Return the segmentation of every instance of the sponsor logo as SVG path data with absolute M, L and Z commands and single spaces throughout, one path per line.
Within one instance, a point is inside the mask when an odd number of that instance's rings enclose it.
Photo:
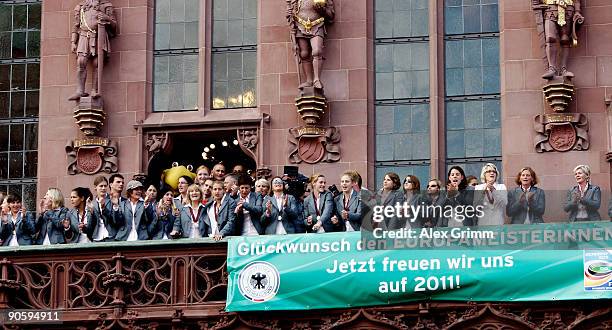
M 267 262 L 256 261 L 249 264 L 241 270 L 238 276 L 238 287 L 241 294 L 246 298 L 254 302 L 264 302 L 270 300 L 277 294 L 280 283 L 280 275 L 276 267 Z
M 584 250 L 584 289 L 587 291 L 612 291 L 612 250 Z

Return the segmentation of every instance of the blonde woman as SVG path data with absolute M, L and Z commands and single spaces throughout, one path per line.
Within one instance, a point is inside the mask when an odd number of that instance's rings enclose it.
M 206 210 L 206 205 L 202 205 L 203 194 L 199 186 L 194 184 L 187 188 L 187 193 L 189 200 L 189 204 L 188 204 L 180 210 L 180 216 L 174 221 L 174 225 L 171 233 L 170 234 L 171 237 L 194 238 L 201 238 L 206 237 L 211 232 L 209 229 L 210 225 L 205 220 Z
M 36 228 L 37 235 L 36 244 L 40 245 L 61 244 L 73 240 L 79 232 L 78 228 L 72 225 L 68 217 L 68 209 L 64 207 L 64 198 L 60 190 L 56 188 L 49 188 L 44 197 L 40 203 L 40 214 L 36 222 Z
M 573 172 L 577 185 L 571 188 L 568 192 L 566 201 L 564 207 L 564 211 L 568 213 L 570 222 L 581 221 L 597 221 L 602 220 L 598 211 L 601 203 L 601 191 L 599 187 L 592 184 L 590 179 L 591 173 L 591 168 L 587 165 L 579 165 L 574 168 Z
M 475 191 L 474 196 L 474 205 L 477 206 L 481 205 L 483 208 L 483 214 L 480 218 L 476 219 L 476 225 L 503 225 L 506 206 L 508 204 L 507 189 L 505 185 L 501 183 L 497 183 L 499 173 L 496 166 L 492 163 L 488 163 L 483 166 L 481 172 L 480 179 L 482 183 L 474 187 Z
M 270 183 L 267 179 L 261 178 L 255 182 L 255 192 L 261 194 L 262 198 L 268 195 L 269 195 L 270 189 Z

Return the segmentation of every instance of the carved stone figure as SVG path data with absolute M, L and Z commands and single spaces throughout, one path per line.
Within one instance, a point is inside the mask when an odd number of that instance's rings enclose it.
M 250 130 L 243 130 L 239 131 L 240 142 L 242 146 L 248 149 L 254 149 L 257 147 L 258 141 L 258 135 L 256 130 L 252 129 Z
M 74 21 L 71 38 L 71 48 L 72 52 L 77 54 L 77 88 L 75 94 L 68 99 L 76 101 L 91 94 L 85 92 L 85 88 L 87 73 L 87 64 L 91 60 L 93 65 L 91 97 L 96 98 L 101 95 L 101 77 L 104 61 L 108 56 L 110 49 L 109 37 L 113 37 L 115 33 L 117 23 L 111 2 L 106 0 L 82 0 L 74 9 Z M 99 54 L 102 54 L 102 61 L 99 61 Z
M 543 30 L 546 56 L 548 64 L 548 68 L 541 78 L 549 80 L 557 76 L 562 76 L 566 78 L 573 78 L 574 74 L 568 70 L 567 65 L 570 46 L 576 46 L 578 42 L 576 32 L 580 24 L 584 23 L 584 18 L 581 12 L 581 0 L 532 0 L 534 4 L 533 8 L 536 10 L 536 21 L 539 26 L 538 29 L 541 35 Z
M 324 58 L 323 56 L 324 42 L 327 33 L 326 26 L 332 23 L 335 14 L 333 0 L 287 0 L 287 18 L 290 24 L 292 41 L 294 48 L 294 54 L 298 63 L 298 70 L 299 88 L 312 87 L 319 89 L 323 89 L 323 85 L 320 79 L 320 76 Z M 305 77 L 305 81 L 303 81 L 300 70 L 303 70 Z

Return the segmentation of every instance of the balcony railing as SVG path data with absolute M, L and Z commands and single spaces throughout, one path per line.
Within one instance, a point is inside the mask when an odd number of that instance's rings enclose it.
M 128 242 L 0 248 L 0 312 L 5 319 L 9 310 L 58 311 L 60 323 L 44 325 L 22 321 L 18 326 L 29 329 L 67 329 L 339 329 L 438 329 L 442 328 L 455 329 L 602 329 L 612 327 L 612 300 L 570 302 L 514 303 L 487 303 L 427 302 L 369 308 L 282 312 L 240 313 L 225 313 L 224 309 L 227 286 L 226 259 L 227 244 L 223 242 L 216 243 L 206 239 Z

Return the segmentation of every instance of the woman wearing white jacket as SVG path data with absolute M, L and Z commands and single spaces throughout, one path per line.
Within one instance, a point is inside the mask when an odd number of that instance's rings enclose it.
M 474 187 L 474 205 L 477 207 L 482 207 L 482 213 L 476 211 L 475 224 L 480 226 L 485 225 L 503 225 L 506 206 L 508 202 L 507 197 L 507 189 L 505 185 L 501 183 L 497 183 L 499 173 L 496 166 L 491 163 L 487 163 L 482 167 L 480 178 L 482 183 Z M 478 217 L 481 213 L 483 216 Z

